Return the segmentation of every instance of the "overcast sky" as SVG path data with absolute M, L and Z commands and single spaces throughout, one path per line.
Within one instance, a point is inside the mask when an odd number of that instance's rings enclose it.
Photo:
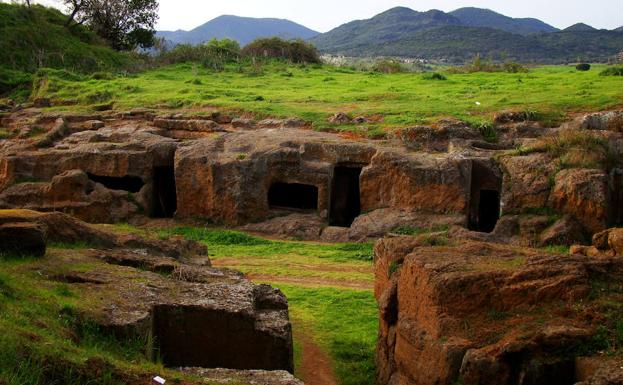
M 369 18 L 394 6 L 404 6 L 420 11 L 435 9 L 450 11 L 460 7 L 471 6 L 490 9 L 514 17 L 535 17 L 559 28 L 565 28 L 578 22 L 583 22 L 598 28 L 614 29 L 623 25 L 623 0 L 453 0 L 277 0 L 160 0 L 160 18 L 157 29 L 162 30 L 191 29 L 223 14 L 253 17 L 272 17 L 288 19 L 321 32 L 327 31 L 349 21 Z M 41 0 L 39 2 L 51 4 L 56 0 Z

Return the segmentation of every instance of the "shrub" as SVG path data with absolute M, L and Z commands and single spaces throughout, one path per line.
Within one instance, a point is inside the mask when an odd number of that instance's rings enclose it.
M 201 63 L 206 67 L 218 71 L 223 70 L 226 64 L 239 61 L 240 55 L 240 47 L 237 42 L 229 39 L 223 39 L 221 40 L 213 39 L 206 43 L 194 46 L 189 44 L 181 44 L 168 51 L 161 53 L 157 60 L 163 64 L 170 64 L 188 62 L 196 62 Z
M 600 73 L 600 76 L 623 76 L 623 67 L 612 67 L 604 70 Z
M 425 74 L 423 77 L 424 80 L 447 80 L 447 78 L 443 75 L 439 73 L 433 72 L 435 73 Z
M 373 70 L 375 72 L 388 74 L 405 72 L 406 70 L 402 65 L 402 64 L 397 61 L 393 60 L 383 59 L 385 60 L 380 60 L 375 63 Z
M 483 60 L 480 55 L 476 55 L 470 64 L 464 65 L 466 66 L 452 68 L 450 71 L 454 73 L 464 73 L 487 72 L 525 73 L 529 72 L 528 68 L 521 64 L 516 62 L 494 63 L 491 59 Z
M 296 63 L 321 63 L 319 54 L 315 46 L 299 39 L 300 40 L 287 41 L 276 37 L 274 38 L 268 38 L 258 39 L 250 43 L 242 49 L 242 55 L 246 57 L 255 58 L 269 58 L 284 59 Z
M 581 63 L 576 66 L 576 70 L 581 71 L 589 71 L 591 69 L 591 65 L 587 63 Z

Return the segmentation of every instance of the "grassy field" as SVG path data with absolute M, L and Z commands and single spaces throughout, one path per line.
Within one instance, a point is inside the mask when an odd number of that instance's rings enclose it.
M 258 117 L 299 117 L 312 122 L 316 129 L 328 129 L 327 118 L 337 112 L 368 116 L 378 122 L 367 125 L 368 132 L 431 122 L 443 117 L 454 117 L 471 122 L 490 121 L 495 112 L 507 109 L 548 113 L 571 113 L 576 111 L 599 110 L 623 104 L 623 77 L 598 76 L 605 66 L 596 65 L 589 72 L 578 72 L 571 66 L 548 66 L 532 68 L 529 73 L 487 73 L 445 74 L 448 80 L 437 80 L 424 74 L 414 73 L 381 74 L 322 65 L 294 65 L 281 62 L 259 65 L 229 65 L 224 72 L 212 72 L 196 64 L 179 64 L 128 76 L 79 76 L 60 71 L 45 71 L 41 88 L 34 91 L 38 95 L 79 102 L 79 106 L 64 107 L 73 110 L 99 103 L 114 101 L 117 109 L 140 107 L 199 109 L 203 107 L 215 107 L 226 111 L 249 112 Z M 341 127 L 350 131 L 356 127 Z

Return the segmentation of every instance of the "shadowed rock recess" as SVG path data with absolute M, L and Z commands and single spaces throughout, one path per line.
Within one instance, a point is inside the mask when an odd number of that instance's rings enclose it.
M 88 115 L 48 114 L 29 108 L 1 115 L 0 120 L 12 139 L 0 140 L 0 209 L 0 240 L 13 253 L 44 255 L 46 242 L 86 242 L 94 248 L 71 254 L 45 256 L 41 270 L 47 278 L 78 286 L 89 300 L 85 315 L 116 336 L 144 336 L 150 355 L 164 364 L 213 381 L 271 384 L 300 384 L 293 376 L 292 339 L 287 300 L 279 290 L 249 282 L 237 271 L 212 269 L 204 245 L 176 238 L 168 241 L 113 233 L 85 223 L 148 223 L 150 218 L 171 218 L 185 222 L 231 227 L 271 236 L 330 242 L 375 242 L 375 293 L 380 307 L 380 329 L 377 351 L 378 385 L 620 384 L 623 277 L 621 226 L 623 222 L 623 136 L 618 111 L 577 116 L 555 128 L 530 120 L 531 114 L 509 111 L 498 114 L 493 127 L 474 128 L 458 120 L 442 120 L 431 126 L 408 127 L 387 133 L 381 141 L 312 130 L 310 124 L 295 118 L 256 120 L 209 111 L 176 114 L 145 110 Z M 95 266 L 86 272 L 76 267 L 85 261 Z M 346 114 L 336 114 L 332 120 L 339 122 Z M 561 250 L 574 244 L 569 255 Z

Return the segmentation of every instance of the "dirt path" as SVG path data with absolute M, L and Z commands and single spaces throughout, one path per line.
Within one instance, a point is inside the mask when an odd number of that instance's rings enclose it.
M 294 334 L 294 338 L 300 342 L 302 350 L 302 356 L 301 361 L 297 370 L 297 375 L 302 378 L 306 385 L 340 385 L 333 372 L 331 359 L 324 350 L 319 347 L 313 340 L 312 336 L 308 335 L 308 329 L 301 323 L 296 322 L 293 329 Z

